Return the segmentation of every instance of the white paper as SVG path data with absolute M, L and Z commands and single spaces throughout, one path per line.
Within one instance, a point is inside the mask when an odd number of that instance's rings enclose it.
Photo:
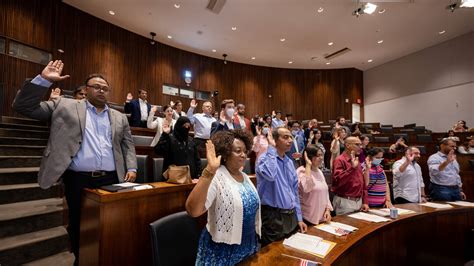
M 357 228 L 352 226 L 336 222 L 331 222 L 329 223 L 320 224 L 314 227 L 316 227 L 316 228 L 329 233 L 333 234 L 337 236 L 341 236 L 346 235 L 356 230 L 357 230 Z
M 283 245 L 289 247 L 314 254 L 316 254 L 324 257 L 327 253 L 332 244 L 322 241 L 322 238 L 315 236 L 300 233 L 296 233 L 283 241 Z
M 440 209 L 451 208 L 454 207 L 448 204 L 443 204 L 437 203 L 427 202 L 425 203 L 421 203 L 420 205 L 433 208 Z
M 338 227 L 352 232 L 358 230 L 358 228 L 345 224 L 337 222 L 335 222 L 331 221 L 330 224 L 332 226 Z
M 369 212 L 380 216 L 387 217 L 385 216 L 390 216 L 390 209 L 388 208 L 383 208 L 381 209 L 370 209 Z M 412 214 L 417 212 L 414 211 L 405 209 L 397 208 L 398 212 L 398 215 Z
M 453 202 L 448 202 L 448 203 L 460 206 L 469 207 L 474 207 L 474 202 L 460 201 L 457 201 Z
M 150 185 L 140 185 L 132 188 L 134 191 L 139 190 L 150 189 L 154 188 Z
M 374 222 L 383 222 L 390 221 L 389 219 L 385 218 L 375 215 L 365 213 L 361 212 L 357 212 L 349 215 L 348 216 L 353 218 L 367 221 Z
M 141 184 L 129 182 L 125 182 L 123 183 L 114 184 L 114 186 L 116 186 L 126 188 L 131 187 L 138 186 Z

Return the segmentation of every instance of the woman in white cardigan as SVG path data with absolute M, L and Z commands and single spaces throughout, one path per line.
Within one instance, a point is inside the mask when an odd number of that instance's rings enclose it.
M 165 105 L 163 108 L 165 114 L 165 118 L 157 117 L 155 120 L 154 116 L 157 110 L 157 107 L 155 106 L 152 107 L 148 116 L 147 125 L 148 129 L 155 129 L 156 127 L 156 134 L 150 145 L 154 147 L 158 142 L 160 138 L 162 133 L 162 129 L 163 125 L 169 125 L 171 129 L 172 130 L 176 122 L 176 120 L 172 118 L 173 116 L 173 110 L 171 106 Z
M 247 175 L 241 171 L 247 158 L 247 153 L 252 147 L 251 137 L 248 132 L 241 130 L 219 131 L 206 144 L 208 165 L 203 171 L 199 180 L 186 201 L 186 210 L 192 217 L 197 217 L 208 211 L 206 227 L 202 231 L 199 243 L 196 265 L 233 265 L 258 252 L 258 238 L 261 234 L 260 201 L 255 187 Z

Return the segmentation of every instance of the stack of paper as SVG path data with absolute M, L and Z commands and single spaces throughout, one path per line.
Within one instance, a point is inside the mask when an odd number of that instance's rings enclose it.
M 448 204 L 443 204 L 437 203 L 427 202 L 425 203 L 421 203 L 420 205 L 433 208 L 440 209 L 451 208 L 454 207 Z
M 305 252 L 324 258 L 335 245 L 335 242 L 326 241 L 319 237 L 307 234 L 297 233 L 283 241 L 283 245 L 289 247 Z
M 340 236 L 346 235 L 358 229 L 358 228 L 346 224 L 335 222 L 332 222 L 328 223 L 323 223 L 316 226 L 315 227 L 321 230 L 335 235 Z
M 365 213 L 361 212 L 357 212 L 349 215 L 348 216 L 353 218 L 367 221 L 374 222 L 383 222 L 390 221 L 389 219 L 385 218 L 375 215 Z
M 457 201 L 453 202 L 448 202 L 448 203 L 460 206 L 469 207 L 474 207 L 474 202 L 460 201 Z
M 149 189 L 153 188 L 153 186 L 145 184 L 144 185 L 132 186 L 125 189 L 119 190 L 119 192 L 134 191 Z
M 384 208 L 382 209 L 370 209 L 369 212 L 380 216 L 390 216 L 390 209 L 388 208 Z M 397 208 L 398 212 L 398 215 L 412 214 L 417 212 L 414 211 L 405 209 Z

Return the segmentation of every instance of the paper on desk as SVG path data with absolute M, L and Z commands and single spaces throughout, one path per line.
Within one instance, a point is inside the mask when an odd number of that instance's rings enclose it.
M 474 202 L 460 201 L 456 201 L 454 202 L 449 202 L 447 203 L 452 204 L 460 206 L 470 207 L 474 207 Z
M 346 235 L 358 229 L 358 228 L 348 225 L 341 223 L 335 222 L 332 222 L 328 223 L 324 223 L 314 226 L 317 228 L 323 231 L 339 236 Z
M 390 209 L 388 208 L 383 208 L 381 209 L 370 209 L 369 212 L 380 216 L 390 216 Z M 412 214 L 417 212 L 414 211 L 405 209 L 397 208 L 398 212 L 398 215 Z
M 357 212 L 349 215 L 348 216 L 353 218 L 367 221 L 374 222 L 383 222 L 390 221 L 389 219 L 375 215 L 361 212 Z
M 437 203 L 427 202 L 425 203 L 421 203 L 420 205 L 433 208 L 440 209 L 451 208 L 454 207 L 448 204 L 443 204 Z
M 326 241 L 319 237 L 307 234 L 297 233 L 283 241 L 283 245 L 289 247 L 305 252 L 324 258 L 327 254 L 332 248 L 335 244 L 334 242 Z
M 126 182 L 122 183 L 114 184 L 114 186 L 126 188 L 131 187 L 138 186 L 141 184 L 129 182 Z

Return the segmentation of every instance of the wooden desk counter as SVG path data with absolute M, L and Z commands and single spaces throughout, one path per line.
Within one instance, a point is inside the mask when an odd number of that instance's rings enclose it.
M 309 228 L 308 233 L 336 243 L 335 247 L 324 259 L 292 249 L 284 247 L 281 241 L 273 243 L 265 247 L 255 255 L 240 264 L 243 265 L 299 265 L 299 260 L 280 255 L 284 254 L 319 262 L 325 265 L 454 265 L 462 265 L 469 260 L 466 254 L 474 254 L 474 250 L 467 250 L 468 241 L 474 241 L 472 231 L 474 227 L 474 208 L 458 207 L 442 210 L 438 210 L 414 204 L 401 204 L 396 207 L 417 211 L 416 214 L 402 215 L 398 219 L 382 223 L 372 223 L 343 216 L 334 216 L 332 220 L 358 227 L 358 230 L 346 236 L 338 237 L 313 227 Z

